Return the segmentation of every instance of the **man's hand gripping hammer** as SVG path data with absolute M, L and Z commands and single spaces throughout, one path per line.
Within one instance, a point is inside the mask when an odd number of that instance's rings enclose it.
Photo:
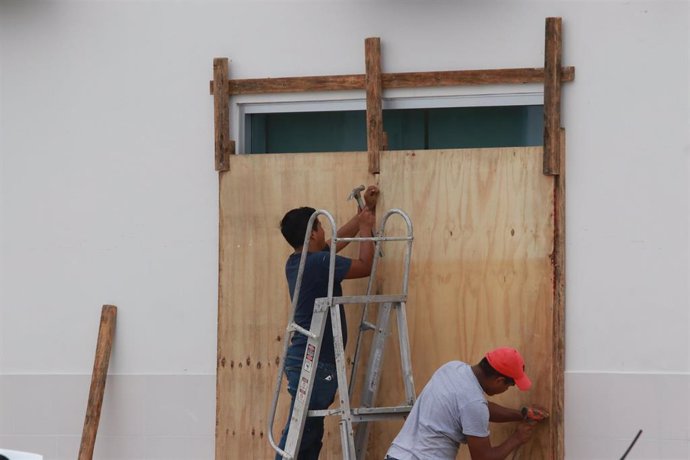
M 366 187 L 364 185 L 360 185 L 360 186 L 354 188 L 350 193 L 347 198 L 348 201 L 353 199 L 353 198 L 357 200 L 358 207 L 360 211 L 364 209 L 365 205 L 364 201 L 360 193 L 364 191 Z

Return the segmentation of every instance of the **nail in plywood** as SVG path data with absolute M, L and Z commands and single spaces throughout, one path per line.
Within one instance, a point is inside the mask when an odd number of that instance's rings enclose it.
M 104 393 L 108 368 L 115 328 L 117 307 L 110 305 L 104 305 L 102 309 L 95 357 L 86 413 L 78 458 L 80 460 L 92 460 L 93 455 Z
M 215 169 L 218 171 L 227 171 L 229 167 L 230 154 L 234 154 L 234 142 L 230 138 L 229 99 L 229 88 L 228 73 L 229 63 L 227 58 L 215 58 L 213 64 L 214 83 L 213 87 L 214 105 L 214 127 L 215 149 Z
M 367 130 L 367 139 L 369 163 L 368 168 L 370 174 L 379 174 L 380 152 L 383 138 L 382 103 L 381 99 L 382 95 L 380 39 L 381 38 L 375 37 L 365 39 L 366 88 L 366 108 Z
M 562 44 L 561 39 L 561 28 L 562 22 L 561 18 L 546 18 L 545 55 L 544 104 L 544 161 L 543 170 L 546 175 L 557 175 L 560 171 L 560 155 L 558 150 L 560 138 L 561 82 L 560 77 Z

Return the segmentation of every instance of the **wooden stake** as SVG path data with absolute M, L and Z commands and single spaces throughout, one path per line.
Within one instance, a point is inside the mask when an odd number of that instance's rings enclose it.
M 566 260 L 565 246 L 566 232 L 566 202 L 565 145 L 565 129 L 561 128 L 559 132 L 560 173 L 554 178 L 555 188 L 555 218 L 554 255 L 554 304 L 553 327 L 553 369 L 552 406 L 551 419 L 553 424 L 552 429 L 552 442 L 553 454 L 550 458 L 559 459 L 564 459 L 564 383 L 565 361 L 565 322 L 566 294 L 565 290 Z
M 376 37 L 370 37 L 365 40 L 366 95 L 367 140 L 369 161 L 369 174 L 378 174 L 380 167 L 380 153 L 383 135 L 382 134 L 383 125 L 382 118 L 382 103 L 381 99 L 382 91 L 381 63 L 380 50 L 380 38 Z
M 214 83 L 213 87 L 214 105 L 214 124 L 215 146 L 215 167 L 216 171 L 227 171 L 230 167 L 229 162 L 231 154 L 234 154 L 235 148 L 234 142 L 230 138 L 230 125 L 229 86 L 228 75 L 229 63 L 228 58 L 215 58 L 213 62 L 213 67 Z
M 116 321 L 117 307 L 112 305 L 104 305 L 102 309 L 96 351 L 87 408 L 85 418 L 78 460 L 92 460 L 101 410 L 106 380 Z
M 545 55 L 544 106 L 544 146 L 543 171 L 545 175 L 557 175 L 560 171 L 560 156 L 558 150 L 560 135 L 561 81 L 560 77 L 561 69 L 561 30 L 562 22 L 561 18 L 546 18 Z

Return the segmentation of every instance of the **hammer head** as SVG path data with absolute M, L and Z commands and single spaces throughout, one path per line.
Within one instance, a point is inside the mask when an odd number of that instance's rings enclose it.
M 350 193 L 347 198 L 347 200 L 356 199 L 359 207 L 362 210 L 365 206 L 364 200 L 362 199 L 361 194 L 365 189 L 366 188 L 363 184 L 359 186 L 354 188 Z

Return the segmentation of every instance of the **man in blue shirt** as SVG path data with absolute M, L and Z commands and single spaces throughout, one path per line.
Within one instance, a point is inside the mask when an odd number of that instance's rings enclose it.
M 307 255 L 295 315 L 295 323 L 306 329 L 310 329 L 315 299 L 327 296 L 330 254 L 330 242 L 325 240 L 324 229 L 317 218 L 314 222 L 307 248 L 303 248 L 308 222 L 315 209 L 307 207 L 293 209 L 285 214 L 281 222 L 281 232 L 294 251 L 288 258 L 285 269 L 291 298 L 294 292 L 302 251 L 307 250 Z M 333 402 L 338 385 L 336 371 L 331 320 L 329 315 L 326 324 L 310 402 L 309 410 L 327 409 Z M 369 241 L 360 243 L 358 259 L 336 256 L 333 295 L 342 296 L 341 282 L 345 279 L 363 278 L 370 275 L 375 245 Z M 304 335 L 297 333 L 293 336 L 285 361 L 285 369 L 291 401 L 290 413 L 279 444 L 280 449 L 284 449 L 307 341 Z M 375 223 L 375 208 L 379 192 L 377 186 L 369 186 L 364 193 L 365 207 L 337 231 L 337 237 L 372 236 Z M 317 460 L 321 449 L 324 430 L 323 417 L 307 417 L 298 454 L 298 460 Z M 347 341 L 347 328 L 344 309 L 341 305 L 340 312 L 344 346 Z M 348 242 L 339 242 L 336 248 L 337 253 L 346 246 Z M 275 460 L 280 460 L 281 456 L 277 455 Z

